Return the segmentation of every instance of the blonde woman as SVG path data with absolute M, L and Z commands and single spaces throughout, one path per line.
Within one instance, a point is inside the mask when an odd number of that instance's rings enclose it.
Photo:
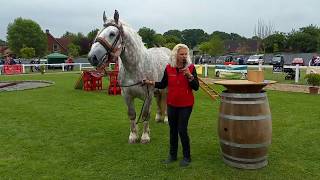
M 170 148 L 169 155 L 167 159 L 162 162 L 166 164 L 171 163 L 177 160 L 178 142 L 178 135 L 181 141 L 183 152 L 183 158 L 180 162 L 180 166 L 184 167 L 189 165 L 191 161 L 190 150 L 190 142 L 188 132 L 188 123 L 193 107 L 194 101 L 193 90 L 197 91 L 199 88 L 199 84 L 196 71 L 194 66 L 191 61 L 189 54 L 189 49 L 186 45 L 182 44 L 177 44 L 173 49 L 171 53 L 170 62 L 166 67 L 163 78 L 160 82 L 157 82 L 149 80 L 143 80 L 144 84 L 155 86 L 155 88 L 161 89 L 168 88 L 167 105 L 167 111 L 170 130 Z

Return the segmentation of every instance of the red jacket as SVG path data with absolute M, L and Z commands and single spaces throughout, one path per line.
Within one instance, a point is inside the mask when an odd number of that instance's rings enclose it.
M 193 106 L 194 102 L 194 98 L 192 90 L 192 88 L 190 87 L 188 79 L 184 76 L 182 72 L 177 72 L 177 68 L 167 65 L 166 68 L 168 79 L 168 89 L 167 104 L 177 107 L 182 107 Z M 190 72 L 193 72 L 194 67 L 193 63 L 188 67 Z

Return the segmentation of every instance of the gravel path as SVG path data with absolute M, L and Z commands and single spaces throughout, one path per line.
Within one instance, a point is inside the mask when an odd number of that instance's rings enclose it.
M 32 89 L 46 87 L 50 86 L 54 84 L 54 82 L 50 81 L 37 80 L 33 80 L 31 81 L 0 81 L 0 92 L 7 91 L 14 91 L 21 90 Z

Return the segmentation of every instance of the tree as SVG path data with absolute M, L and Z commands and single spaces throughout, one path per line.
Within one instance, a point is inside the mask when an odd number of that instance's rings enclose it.
M 90 49 L 90 43 L 93 41 L 90 41 L 88 37 L 84 36 L 84 34 L 80 32 L 79 32 L 76 34 L 72 33 L 67 31 L 62 37 L 71 39 L 71 43 L 80 47 L 79 52 L 80 55 L 83 55 L 88 54 L 88 53 Z
M 30 59 L 34 57 L 35 57 L 35 49 L 33 48 L 23 47 L 25 48 L 20 49 L 20 56 L 25 59 Z
M 288 37 L 288 47 L 293 51 L 298 52 L 302 52 L 307 53 L 316 52 L 316 51 L 318 47 L 318 39 L 316 39 L 311 35 L 307 33 L 301 32 L 292 32 Z
M 7 39 L 9 48 L 16 54 L 19 56 L 20 54 L 20 49 L 24 47 L 30 47 L 35 49 L 35 55 L 38 56 L 44 56 L 47 50 L 47 41 L 46 34 L 43 32 L 38 24 L 32 20 L 20 18 L 15 19 L 14 22 L 9 24 L 7 28 Z
M 156 32 L 152 29 L 145 27 L 143 27 L 139 29 L 138 34 L 142 37 L 142 41 L 144 42 L 148 49 L 149 48 L 154 47 L 155 45 L 155 36 Z
M 166 44 L 166 40 L 164 36 L 160 34 L 155 34 L 154 39 L 154 43 L 156 46 L 161 47 L 165 45 Z
M 175 46 L 176 44 L 177 43 L 173 43 L 169 42 L 171 43 L 166 43 L 164 46 L 172 50 Z
M 208 40 L 208 34 L 201 29 L 186 29 L 182 31 L 182 42 L 187 45 L 188 45 L 190 49 L 191 49 L 197 45 Z
M 91 31 L 87 34 L 88 41 L 89 40 L 90 42 L 94 42 L 93 41 L 97 35 L 99 31 L 99 29 L 95 29 Z
M 199 46 L 199 48 L 203 53 L 208 54 L 213 56 L 217 56 L 218 55 L 224 54 L 225 50 L 224 46 L 224 42 L 217 36 L 215 36 L 211 38 L 210 41 L 201 43 Z
M 258 38 L 258 47 L 257 52 L 261 51 L 263 47 L 263 52 L 265 52 L 265 46 L 263 42 L 263 39 L 273 34 L 274 32 L 274 27 L 273 23 L 269 22 L 269 24 L 266 24 L 263 20 L 259 19 L 257 24 L 254 28 L 254 33 Z
M 173 37 L 173 36 L 177 38 L 179 42 L 182 42 L 182 32 L 178 30 L 170 30 L 168 31 L 163 34 L 165 37 L 169 37 L 169 36 Z
M 165 35 L 164 37 L 166 41 L 166 43 L 172 43 L 176 44 L 181 43 L 181 41 L 177 36 L 171 35 Z
M 75 57 L 79 56 L 80 48 L 81 47 L 72 43 L 70 44 L 69 44 L 67 48 L 68 50 L 68 55 L 74 57 Z
M 263 43 L 265 48 L 265 52 L 270 53 L 277 52 L 281 51 L 282 52 L 286 49 L 287 43 L 287 38 L 285 34 L 277 32 L 277 33 L 274 34 L 269 36 L 263 40 Z
M 0 46 L 2 46 L 6 45 L 6 42 L 0 39 Z

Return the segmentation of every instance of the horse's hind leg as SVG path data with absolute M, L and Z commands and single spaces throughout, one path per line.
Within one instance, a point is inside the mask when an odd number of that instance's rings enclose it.
M 166 98 L 167 100 L 167 89 L 163 89 L 165 90 L 161 90 L 160 93 L 160 100 L 159 105 L 160 103 L 160 109 L 161 117 L 163 122 L 168 123 L 167 110 L 167 103 Z
M 155 94 L 157 106 L 156 110 L 157 112 L 156 111 L 155 121 L 158 122 L 163 122 L 162 112 L 161 97 L 162 97 L 161 94 L 160 90 L 156 90 L 158 91 L 155 91 Z
M 136 117 L 136 113 L 135 111 L 133 98 L 126 97 L 125 99 L 128 109 L 128 116 L 130 120 L 130 130 L 129 139 L 128 141 L 130 144 L 135 143 L 137 142 L 138 136 L 138 125 L 137 127 L 135 119 Z

